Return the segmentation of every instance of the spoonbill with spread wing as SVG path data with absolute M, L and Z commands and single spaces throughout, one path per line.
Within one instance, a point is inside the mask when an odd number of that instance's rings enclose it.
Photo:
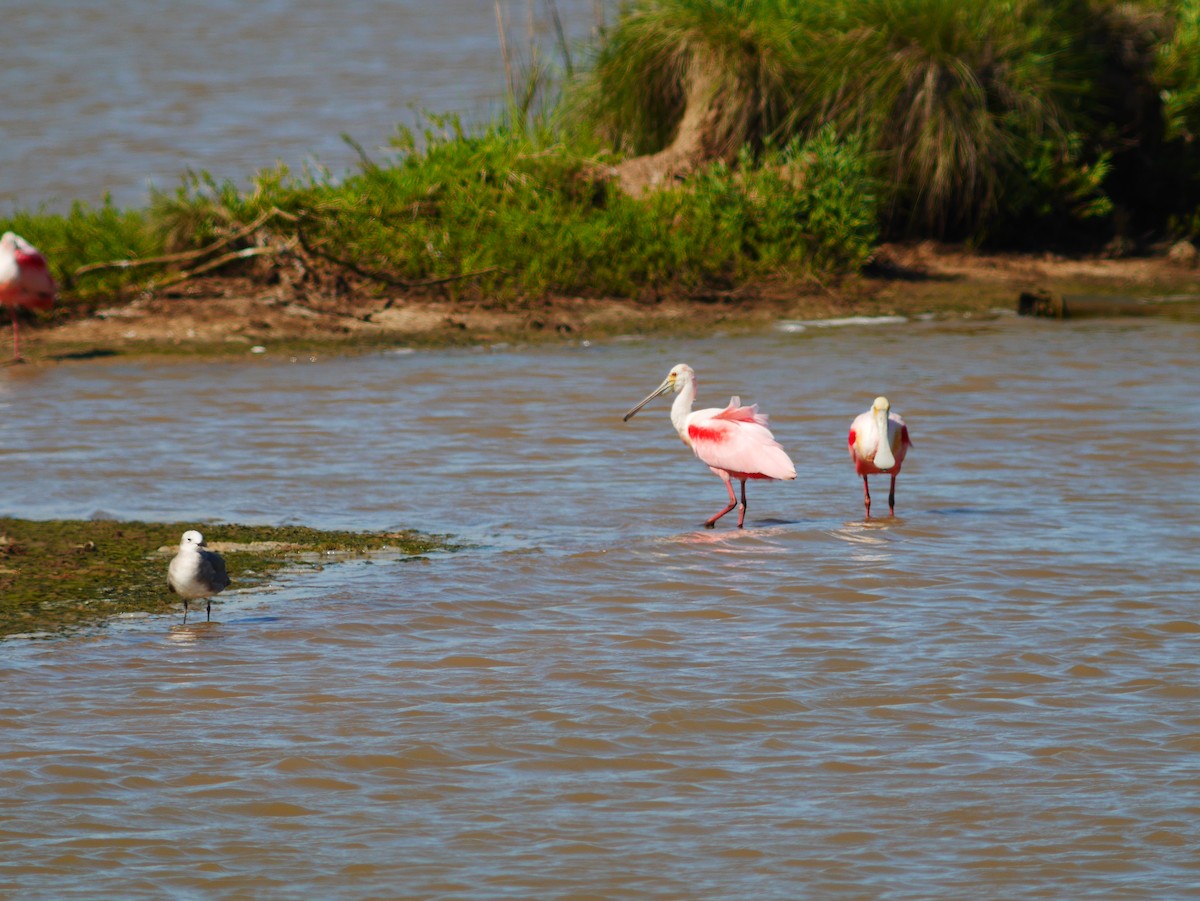
M 675 365 L 658 388 L 624 415 L 626 422 L 654 398 L 674 392 L 676 396 L 671 409 L 671 420 L 683 442 L 726 484 L 730 504 L 705 522 L 705 528 L 713 528 L 721 517 L 738 505 L 738 527 L 743 529 L 746 509 L 745 481 L 752 479 L 792 480 L 797 476 L 794 465 L 768 428 L 768 417 L 758 412 L 757 405 L 742 407 L 739 397 L 733 396 L 725 409 L 712 408 L 692 411 L 696 390 L 695 373 L 687 364 Z M 739 506 L 732 485 L 733 478 L 741 482 L 741 502 Z

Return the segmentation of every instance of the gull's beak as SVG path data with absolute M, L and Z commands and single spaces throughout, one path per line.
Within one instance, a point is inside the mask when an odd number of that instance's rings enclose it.
M 895 459 L 890 446 L 888 430 L 889 418 L 889 409 L 881 406 L 873 409 L 876 422 L 876 426 L 880 439 L 873 462 L 878 469 L 885 471 L 890 470 L 895 464 Z
M 674 389 L 675 381 L 672 374 L 667 377 L 660 385 L 660 386 L 626 413 L 622 419 L 626 422 L 641 410 L 647 404 L 655 398 L 669 393 Z

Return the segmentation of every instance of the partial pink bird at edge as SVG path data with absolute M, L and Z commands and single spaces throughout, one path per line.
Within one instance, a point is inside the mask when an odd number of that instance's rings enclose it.
M 742 407 L 738 397 L 732 397 L 725 409 L 710 408 L 692 412 L 696 392 L 694 371 L 684 363 L 674 366 L 660 386 L 624 416 L 626 422 L 653 398 L 672 392 L 677 393 L 671 412 L 672 422 L 684 443 L 726 484 L 730 504 L 705 522 L 706 528 L 713 528 L 718 520 L 737 505 L 739 512 L 738 527 L 743 529 L 747 505 L 745 493 L 746 481 L 752 479 L 793 480 L 796 476 L 794 465 L 768 428 L 768 417 L 758 412 L 757 405 Z M 741 483 L 740 505 L 732 487 L 733 478 Z
M 852 422 L 848 438 L 849 452 L 857 474 L 863 478 L 866 518 L 870 518 L 871 503 L 868 479 L 870 475 L 888 473 L 891 477 L 888 501 L 891 515 L 895 516 L 895 491 L 896 479 L 909 448 L 912 444 L 905 421 L 900 415 L 890 411 L 890 403 L 886 397 L 880 396 L 875 399 L 871 409 L 858 415 Z M 880 438 L 885 435 L 887 440 L 881 443 Z
M 12 318 L 14 350 L 14 362 L 21 361 L 17 307 L 24 307 L 32 309 L 50 309 L 56 298 L 57 286 L 51 274 L 45 257 L 29 242 L 12 232 L 6 232 L 0 239 L 0 304 L 9 306 Z

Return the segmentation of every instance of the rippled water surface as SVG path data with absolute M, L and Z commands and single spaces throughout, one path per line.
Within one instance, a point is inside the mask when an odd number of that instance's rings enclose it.
M 483 0 L 288 0 L 159 2 L 148 0 L 5 0 L 0 46 L 3 50 L 5 101 L 0 107 L 0 215 L 44 206 L 64 213 L 75 199 L 98 204 L 107 192 L 120 207 L 145 204 L 149 183 L 172 192 L 188 168 L 239 182 L 280 160 L 297 170 L 315 163 L 338 176 L 358 164 L 358 155 L 340 137 L 347 133 L 378 160 L 398 124 L 417 124 L 417 111 L 457 114 L 469 122 L 490 121 L 504 105 L 505 79 L 494 2 Z M 501 0 L 510 56 L 518 80 L 536 46 L 542 62 L 559 63 L 561 58 L 546 0 Z M 554 0 L 577 61 L 582 41 L 615 10 L 616 0 Z
M 267 589 L 231 590 L 214 605 L 214 624 L 183 628 L 165 593 L 163 615 L 117 620 L 89 635 L 0 643 L 0 894 L 24 898 L 164 897 L 661 898 L 1178 898 L 1200 891 L 1200 577 L 1195 480 L 1198 324 L 1151 321 L 1070 324 L 1006 320 L 974 325 L 906 324 L 688 342 L 633 342 L 567 349 L 397 353 L 350 359 L 27 366 L 0 372 L 0 482 L 7 515 L 224 520 L 450 532 L 473 547 L 413 564 L 383 557 L 288 573 Z M 747 529 L 699 527 L 724 502 L 724 487 L 676 439 L 661 399 L 626 425 L 620 415 L 682 360 L 698 370 L 701 405 L 720 405 L 734 392 L 763 405 L 801 474 L 795 483 L 751 483 Z M 882 391 L 908 419 L 915 445 L 898 483 L 898 517 L 863 520 L 861 489 L 843 447 L 849 420 Z

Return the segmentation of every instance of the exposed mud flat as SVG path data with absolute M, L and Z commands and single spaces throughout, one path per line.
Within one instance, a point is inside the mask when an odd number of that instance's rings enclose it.
M 240 354 L 319 344 L 342 349 L 411 343 L 426 346 L 512 342 L 532 343 L 602 339 L 625 333 L 698 335 L 715 331 L 753 331 L 783 320 L 867 315 L 976 315 L 1016 308 L 1021 291 L 1084 291 L 1103 295 L 1200 291 L 1200 275 L 1191 258 L 1166 255 L 1123 259 L 1069 258 L 1047 254 L 986 254 L 925 242 L 916 245 L 883 245 L 865 274 L 830 284 L 781 280 L 651 299 L 551 297 L 510 302 L 453 299 L 424 292 L 382 292 L 367 283 L 330 293 L 302 293 L 283 283 L 267 287 L 247 277 L 209 277 L 60 324 L 29 329 L 28 349 L 30 358 L 67 359 L 129 353 L 188 352 Z

